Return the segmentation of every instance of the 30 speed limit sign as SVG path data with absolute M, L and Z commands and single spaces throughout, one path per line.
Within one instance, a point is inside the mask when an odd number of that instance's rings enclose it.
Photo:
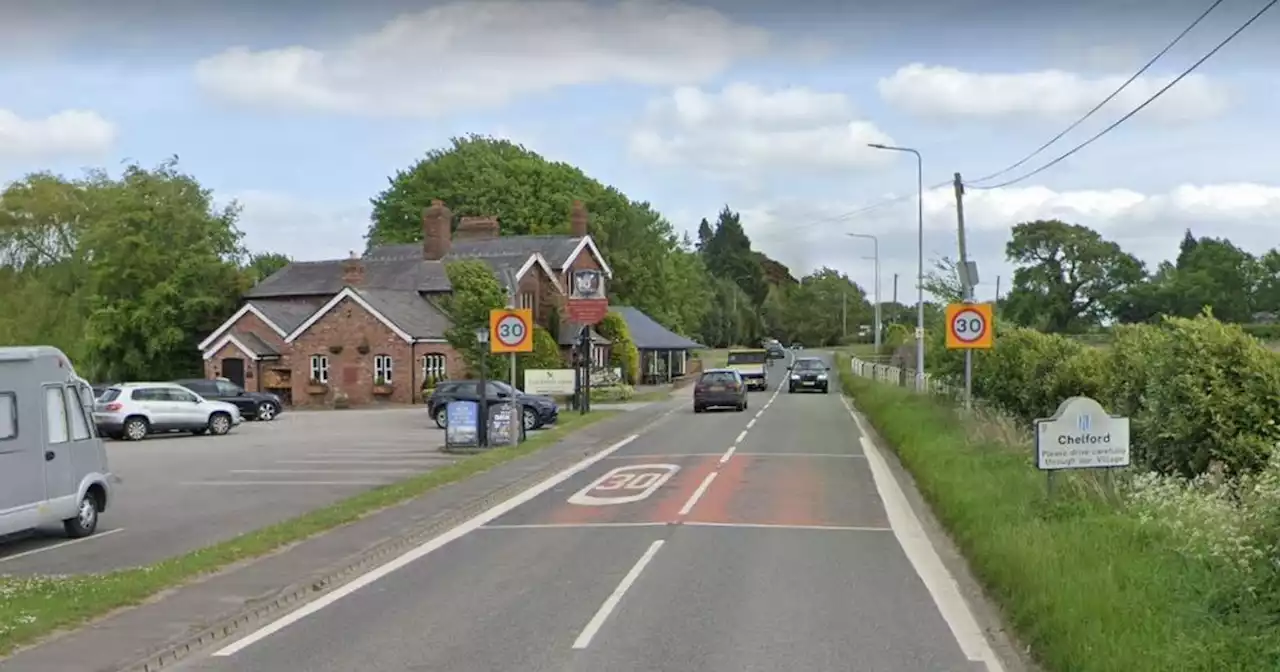
M 491 311 L 489 328 L 490 334 L 490 353 L 510 353 L 531 352 L 533 348 L 533 326 L 532 311 L 528 309 L 495 309 Z
M 946 307 L 946 348 L 951 349 L 988 349 L 993 347 L 994 337 L 993 312 L 991 304 L 961 304 L 951 304 Z

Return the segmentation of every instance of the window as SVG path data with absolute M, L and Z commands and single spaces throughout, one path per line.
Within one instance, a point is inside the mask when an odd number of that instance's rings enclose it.
M 327 356 L 323 355 L 313 355 L 310 359 L 310 380 L 322 383 L 328 383 L 329 373 L 329 361 Z
M 16 395 L 10 392 L 0 393 L 0 440 L 9 440 L 15 438 L 18 432 L 17 420 Z
M 607 356 L 608 352 L 606 347 L 600 346 L 592 346 L 592 358 L 593 366 L 600 369 L 607 368 L 608 361 Z
M 231 397 L 239 396 L 243 391 L 241 387 L 232 382 L 219 380 L 221 381 L 215 381 L 212 392 L 218 396 Z M 197 392 L 204 394 L 204 390 L 196 389 Z
M 162 395 L 161 400 L 182 403 L 194 403 L 198 402 L 198 398 L 191 392 L 185 389 L 171 388 L 166 388 L 156 391 Z
M 70 432 L 72 441 L 83 441 L 91 438 L 89 424 L 85 416 L 84 406 L 75 390 L 70 387 L 63 388 L 65 406 L 70 419 Z
M 374 358 L 374 378 L 375 382 L 380 381 L 383 383 L 391 383 L 393 375 L 393 358 L 388 355 L 376 355 Z
M 109 388 L 103 392 L 98 399 L 99 402 L 104 403 L 108 403 L 116 400 L 121 395 L 121 390 L 117 388 Z
M 69 437 L 68 422 L 68 411 L 64 395 L 60 386 L 45 387 L 45 401 L 46 407 L 45 411 L 47 442 L 51 444 L 67 443 Z
M 447 378 L 447 360 L 444 354 L 433 353 L 424 355 L 422 359 L 422 373 L 424 381 L 429 380 L 440 381 Z
M 519 307 L 523 309 L 527 309 L 535 311 L 534 317 L 535 321 L 537 317 L 536 312 L 537 301 L 535 292 L 525 292 L 520 294 L 519 299 Z

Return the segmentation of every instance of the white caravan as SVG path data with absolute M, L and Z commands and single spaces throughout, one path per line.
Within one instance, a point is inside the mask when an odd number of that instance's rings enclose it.
M 92 417 L 93 394 L 88 383 L 77 375 L 65 354 L 51 346 L 0 347 L 0 536 L 61 522 L 68 536 L 76 538 L 92 535 L 111 497 L 111 476 L 103 443 L 96 433 Z

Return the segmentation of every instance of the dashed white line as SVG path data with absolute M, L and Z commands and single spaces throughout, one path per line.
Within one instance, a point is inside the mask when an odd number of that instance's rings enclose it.
M 748 430 L 742 430 L 739 434 L 735 440 L 735 444 L 741 443 L 744 440 L 748 433 Z
M 712 472 L 707 475 L 695 491 L 678 512 L 679 517 L 688 515 L 713 482 L 718 474 L 718 472 Z
M 572 645 L 573 649 L 579 650 L 587 648 L 614 609 L 616 608 L 625 594 L 636 581 L 645 568 L 664 544 L 665 540 L 656 540 L 648 548 L 605 601 L 597 612 L 586 625 Z
M 753 417 L 747 424 L 746 426 L 748 430 L 754 427 L 755 423 L 757 422 L 758 416 L 757 417 Z
M 726 463 L 735 453 L 737 446 L 736 442 L 735 444 L 730 446 L 727 450 L 720 458 L 719 462 L 722 464 Z

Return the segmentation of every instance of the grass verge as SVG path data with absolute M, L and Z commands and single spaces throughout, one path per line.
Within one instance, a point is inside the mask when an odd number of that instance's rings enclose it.
M 1025 428 L 979 426 L 940 401 L 849 375 L 841 376 L 842 386 L 901 460 L 991 596 L 1000 605 L 1007 623 L 1050 672 L 1216 672 L 1275 669 L 1276 636 L 1263 626 L 1222 613 L 1220 598 L 1226 588 L 1208 565 L 1177 554 L 1174 542 L 1106 499 L 1089 475 L 1069 475 L 1052 500 L 1047 499 L 1044 476 L 1035 469 Z M 839 356 L 840 371 L 849 371 L 848 357 Z
M 471 477 L 501 464 L 535 452 L 554 443 L 574 431 L 611 416 L 616 413 L 605 411 L 584 414 L 563 414 L 555 427 L 539 432 L 520 446 L 497 449 L 467 457 L 450 465 L 385 486 L 372 489 L 320 509 L 151 566 L 96 575 L 34 577 L 0 576 L 0 656 L 58 630 L 74 627 L 119 608 L 136 605 L 157 593 L 238 562 L 262 556 L 282 547 L 350 523 L 375 512 L 418 497 L 435 488 Z

